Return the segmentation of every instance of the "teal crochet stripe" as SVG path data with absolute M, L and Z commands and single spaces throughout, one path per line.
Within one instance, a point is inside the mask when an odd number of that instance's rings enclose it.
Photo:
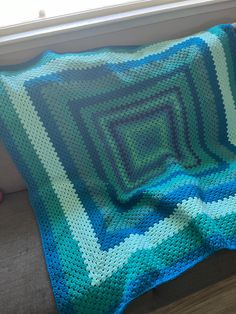
M 25 65 L 0 68 L 0 135 L 27 183 L 31 202 L 40 229 L 46 261 L 59 313 L 80 313 L 84 314 L 121 313 L 129 302 L 155 286 L 173 278 L 221 248 L 236 249 L 236 39 L 232 25 L 219 25 L 205 32 L 182 39 L 144 46 L 121 48 L 104 48 L 89 52 L 60 54 L 49 51 Z

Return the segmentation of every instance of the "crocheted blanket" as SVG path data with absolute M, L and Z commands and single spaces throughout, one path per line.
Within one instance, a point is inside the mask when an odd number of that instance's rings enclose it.
M 183 39 L 136 47 L 105 48 L 81 53 L 57 54 L 49 51 L 29 63 L 16 67 L 2 68 L 0 72 L 0 134 L 27 183 L 31 202 L 40 229 L 47 266 L 59 312 L 91 314 L 108 313 L 121 313 L 128 302 L 154 287 L 175 277 L 221 248 L 236 249 L 236 39 L 232 25 L 221 25 L 199 34 Z

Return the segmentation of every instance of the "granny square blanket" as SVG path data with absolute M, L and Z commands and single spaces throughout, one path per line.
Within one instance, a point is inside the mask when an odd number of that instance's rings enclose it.
M 49 51 L 29 63 L 20 66 L 0 68 L 0 135 L 27 183 L 31 202 L 40 229 L 47 267 L 59 312 L 88 314 L 121 313 L 129 302 L 152 288 L 175 277 L 216 251 L 223 248 L 236 249 L 236 38 L 232 25 L 219 25 L 199 34 L 182 39 L 155 44 L 131 47 L 105 48 L 87 52 L 59 54 Z

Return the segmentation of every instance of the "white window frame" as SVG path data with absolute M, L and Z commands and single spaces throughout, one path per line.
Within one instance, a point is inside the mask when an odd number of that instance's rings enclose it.
M 107 34 L 144 25 L 149 25 L 154 23 L 177 19 L 204 13 L 223 10 L 232 8 L 236 9 L 236 0 L 151 0 L 139 1 L 102 9 L 49 18 L 7 27 L 0 28 L 0 56 L 13 51 L 21 51 L 27 49 L 32 49 L 49 45 L 47 43 L 56 44 L 70 40 L 87 38 L 103 34 Z
M 31 21 L 18 24 L 0 27 L 0 36 L 5 36 L 39 29 L 43 29 L 54 26 L 66 26 L 76 27 L 77 22 L 79 27 L 88 26 L 90 22 L 97 19 L 96 23 L 101 24 L 108 23 L 111 21 L 115 22 L 129 18 L 153 14 L 164 14 L 167 12 L 185 10 L 190 8 L 193 9 L 200 6 L 201 7 L 225 3 L 226 4 L 232 2 L 232 0 L 161 0 L 141 0 L 124 4 L 91 10 L 83 12 L 74 13 L 66 15 L 52 17 L 40 19 L 36 19 Z
M 52 17 L 38 18 L 33 20 L 6 26 L 0 27 L 0 35 L 7 35 L 30 30 L 63 24 L 73 22 L 90 19 L 98 17 L 103 17 L 116 14 L 127 12 L 150 7 L 154 7 L 169 4 L 173 4 L 173 2 L 184 2 L 184 0 L 134 0 L 130 0 L 130 2 L 108 6 L 103 8 L 99 8 L 88 10 L 89 11 L 74 12 L 70 14 L 56 16 Z M 202 0 L 198 0 L 198 2 L 205 2 L 206 0 Z M 216 1 L 214 0 L 208 0 L 206 1 Z

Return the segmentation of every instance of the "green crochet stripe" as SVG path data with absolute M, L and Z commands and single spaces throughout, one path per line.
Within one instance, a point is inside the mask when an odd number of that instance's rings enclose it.
M 121 313 L 129 302 L 155 286 L 172 279 L 219 249 L 235 249 L 236 243 L 236 65 L 235 57 L 236 43 L 234 31 L 231 25 L 221 25 L 199 34 L 168 42 L 128 48 L 105 48 L 83 53 L 59 54 L 48 51 L 36 60 L 16 68 L 4 68 L 0 70 L 0 135 L 27 183 L 31 202 L 40 230 L 47 265 L 59 313 L 76 313 L 90 314 L 109 313 Z

